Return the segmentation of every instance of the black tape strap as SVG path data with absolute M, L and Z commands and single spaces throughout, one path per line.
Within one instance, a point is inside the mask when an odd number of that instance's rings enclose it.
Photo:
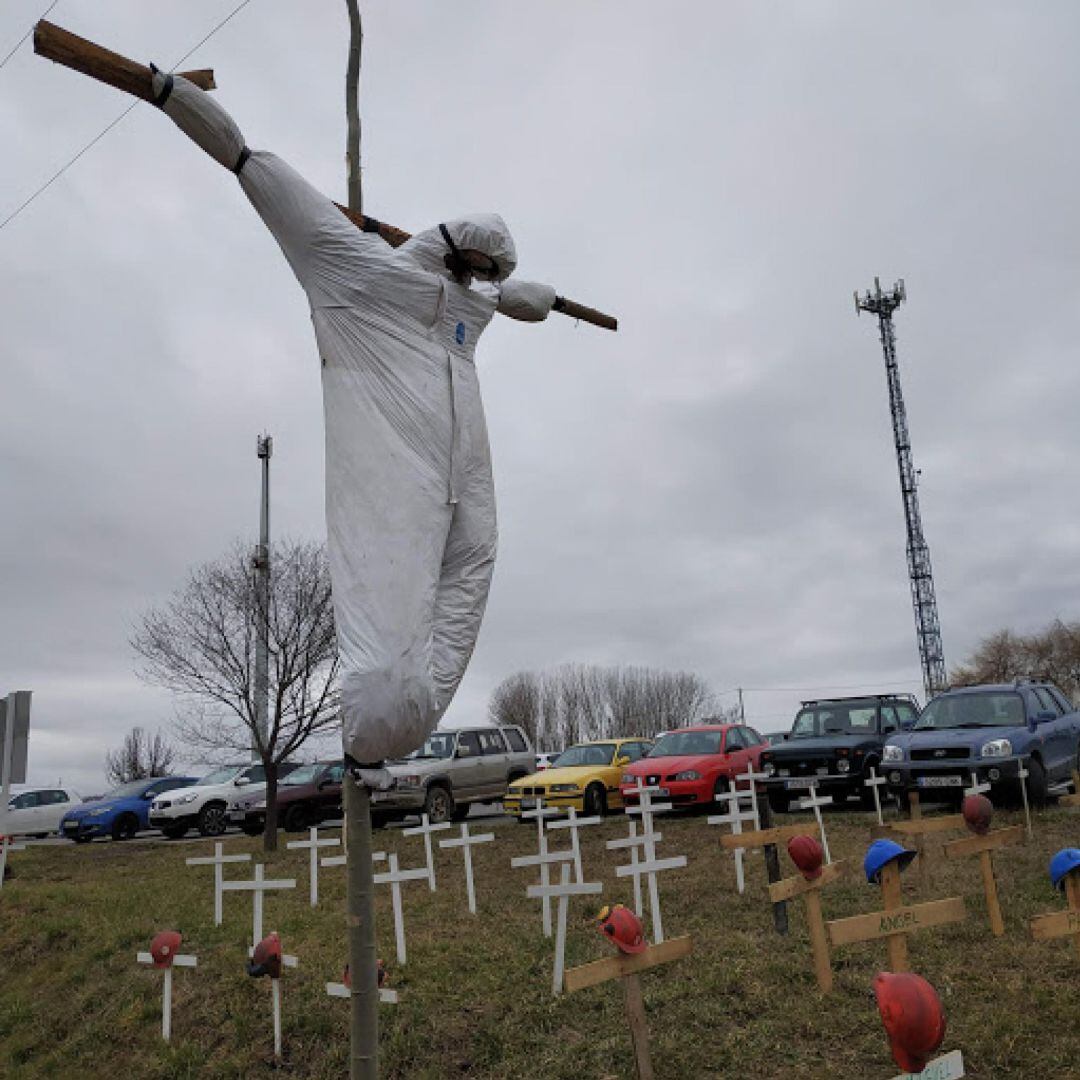
M 239 176 L 245 164 L 251 156 L 251 150 L 245 145 L 241 152 L 238 160 L 233 169 L 234 173 Z
M 565 310 L 566 302 L 565 298 L 557 296 L 551 308 L 556 311 L 561 312 Z
M 379 233 L 383 223 L 369 215 L 365 215 L 361 231 L 369 233 Z
M 162 89 L 153 100 L 153 104 L 160 108 L 164 106 L 171 94 L 174 86 L 174 79 L 171 74 L 167 74 Z M 150 67 L 152 74 L 160 74 L 160 70 L 152 63 Z

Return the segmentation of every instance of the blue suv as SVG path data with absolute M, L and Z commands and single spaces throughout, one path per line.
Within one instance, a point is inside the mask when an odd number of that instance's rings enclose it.
M 197 777 L 157 777 L 127 782 L 99 799 L 79 805 L 65 814 L 60 823 L 60 834 L 78 843 L 85 843 L 97 836 L 110 836 L 116 840 L 130 839 L 140 830 L 149 829 L 149 811 L 154 798 L 166 791 L 195 784 Z
M 1080 714 L 1056 687 L 1048 683 L 1019 680 L 1013 683 L 965 687 L 943 692 L 927 704 L 910 731 L 891 735 L 883 747 L 882 762 L 891 791 L 900 792 L 913 789 L 946 798 L 959 796 L 974 772 L 980 782 L 990 782 L 993 792 L 1019 796 L 1017 772 L 1020 761 L 1027 759 L 1029 799 L 1036 805 L 1044 803 L 1049 790 L 1070 782 L 1072 771 L 1080 766 Z

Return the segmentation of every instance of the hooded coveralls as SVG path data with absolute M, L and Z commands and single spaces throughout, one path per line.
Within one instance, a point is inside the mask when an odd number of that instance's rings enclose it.
M 506 280 L 516 264 L 513 240 L 498 215 L 479 215 L 445 224 L 457 249 L 475 249 L 497 260 L 500 286 L 481 291 L 456 283 L 443 263 L 449 247 L 438 228 L 422 232 L 395 251 L 378 236 L 361 232 L 333 204 L 274 154 L 248 151 L 238 127 L 212 97 L 181 77 L 154 76 L 161 108 L 212 157 L 239 175 L 241 187 L 277 241 L 309 299 L 322 366 L 325 425 L 328 549 L 341 668 L 344 753 L 365 764 L 403 755 L 421 744 L 452 700 L 473 650 L 487 599 L 496 551 L 496 515 L 489 446 L 474 360 L 475 344 L 497 309 L 529 322 L 545 319 L 555 300 L 553 288 Z

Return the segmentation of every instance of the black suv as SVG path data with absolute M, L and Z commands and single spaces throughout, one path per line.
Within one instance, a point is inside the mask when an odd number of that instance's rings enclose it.
M 786 741 L 770 747 L 761 753 L 761 768 L 771 777 L 766 783 L 770 804 L 775 811 L 786 811 L 792 799 L 806 792 L 814 779 L 821 794 L 831 794 L 837 804 L 850 796 L 859 797 L 866 806 L 873 806 L 873 792 L 862 785 L 872 766 L 881 774 L 882 746 L 887 736 L 913 726 L 919 712 L 918 702 L 910 695 L 874 695 L 803 702 Z

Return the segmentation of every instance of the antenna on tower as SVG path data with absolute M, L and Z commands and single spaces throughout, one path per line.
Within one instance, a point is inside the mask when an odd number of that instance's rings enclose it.
M 857 315 L 864 311 L 878 316 L 880 337 L 885 361 L 892 421 L 907 535 L 907 559 L 925 693 L 928 700 L 948 687 L 929 550 L 923 532 L 917 490 L 917 473 L 913 466 L 905 406 L 899 378 L 895 334 L 892 321 L 893 312 L 906 300 L 906 289 L 901 278 L 890 292 L 882 292 L 879 279 L 875 277 L 873 293 L 869 290 L 862 296 L 855 292 L 855 303 Z

